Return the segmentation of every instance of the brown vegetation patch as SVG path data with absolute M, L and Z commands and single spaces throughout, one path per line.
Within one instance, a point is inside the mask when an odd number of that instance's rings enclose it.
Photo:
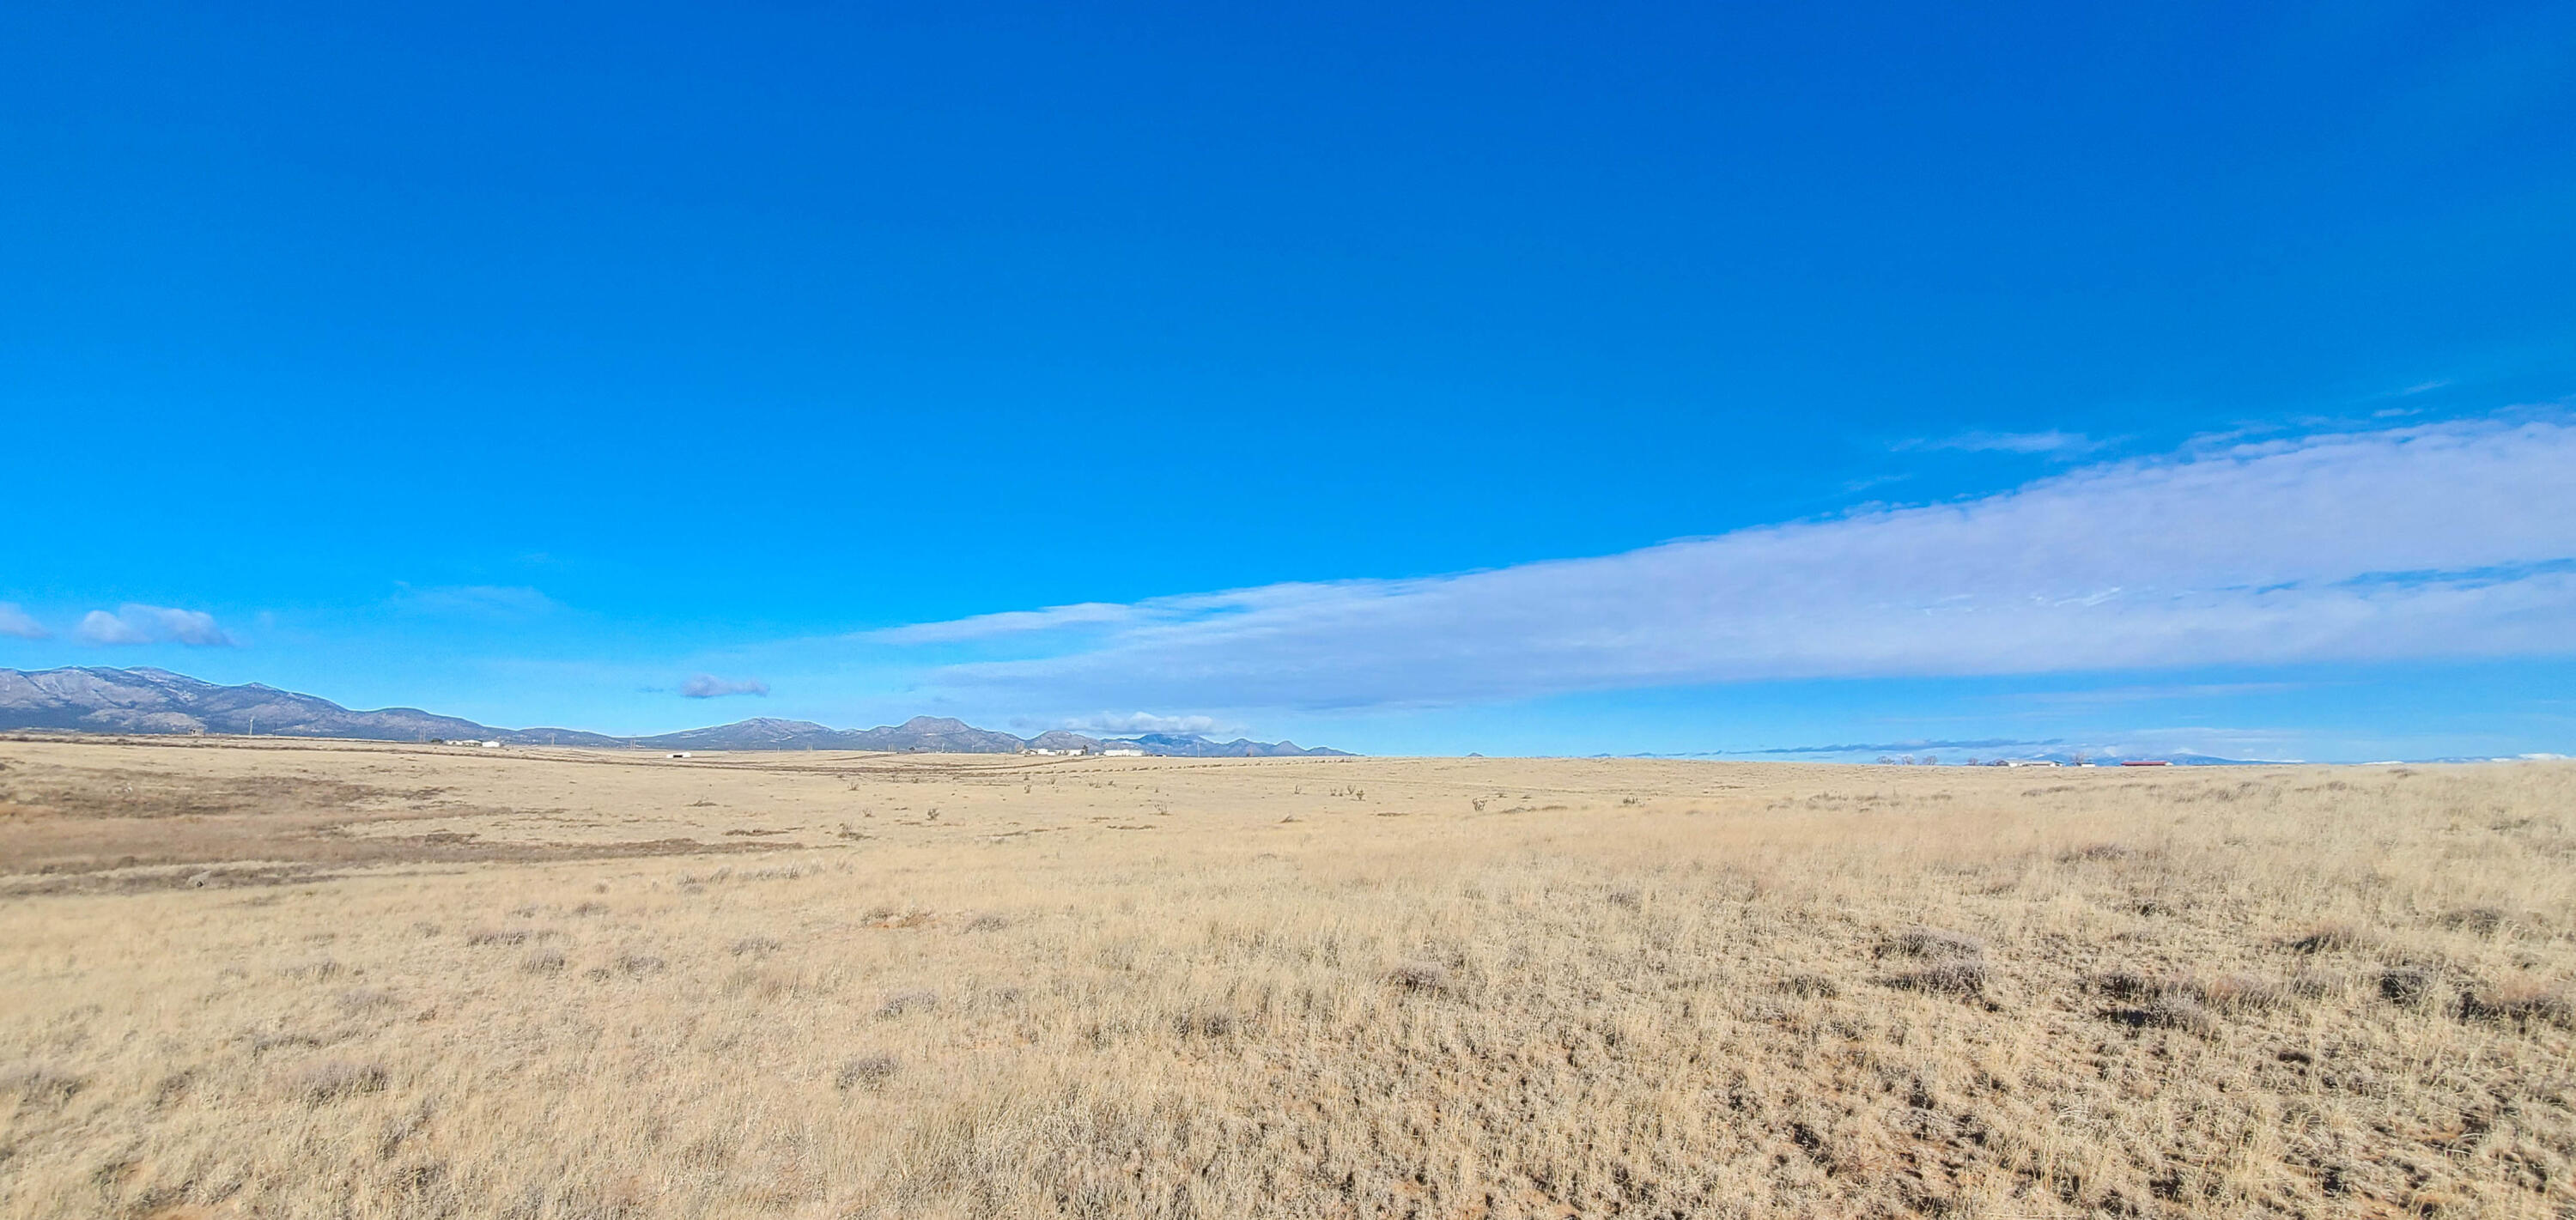
M 2566 990 L 2576 963 L 2576 765 L 2425 767 L 2399 784 L 2380 769 L 2053 773 L 2045 791 L 1999 769 L 1841 768 L 1643 760 L 1012 760 L 732 755 L 688 770 L 616 755 L 202 746 L 161 749 L 0 742 L 0 797 L 45 765 L 163 773 L 277 771 L 374 790 L 317 839 L 417 838 L 407 852 L 654 841 L 811 843 L 791 858 L 447 858 L 370 870 L 308 857 L 211 860 L 125 890 L 144 867 L 90 869 L 88 898 L 0 904 L 0 1220 L 198 1210 L 209 1216 L 1378 1216 L 2473 1216 L 2537 1220 L 2576 1212 L 2576 1036 Z M 195 834 L 245 811 L 87 819 Z M 350 821 L 409 810 L 442 820 L 396 826 Z M 745 824 L 807 827 L 800 835 L 724 836 Z M 1161 834 L 1052 833 L 1147 821 Z M 251 880 L 290 867 L 329 886 Z

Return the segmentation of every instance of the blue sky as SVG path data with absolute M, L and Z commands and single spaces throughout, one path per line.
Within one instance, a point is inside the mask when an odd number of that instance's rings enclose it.
M 1972 741 L 2322 759 L 2576 750 L 2576 11 L 2565 5 L 1769 6 L 700 6 L 167 6 L 36 2 L 0 14 L 0 406 L 12 523 L 0 536 L 0 665 L 139 664 L 520 724 L 654 731 L 762 714 L 866 725 L 931 711 L 1014 728 L 1186 726 L 1389 752 L 1695 752 Z

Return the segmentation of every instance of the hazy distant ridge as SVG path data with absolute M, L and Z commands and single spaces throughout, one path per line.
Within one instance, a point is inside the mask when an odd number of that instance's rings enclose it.
M 442 739 L 496 740 L 512 744 L 689 749 L 808 749 L 964 753 L 1014 753 L 1026 748 L 1135 748 L 1154 755 L 1192 757 L 1342 755 L 1343 751 L 1245 740 L 1217 743 L 1195 735 L 1149 734 L 1130 739 L 1097 739 L 1057 729 L 1028 740 L 943 717 L 915 717 L 901 725 L 859 730 L 835 729 L 814 722 L 763 718 L 648 737 L 619 737 L 563 728 L 502 729 L 411 708 L 354 711 L 325 699 L 257 684 L 222 686 L 156 668 L 68 667 L 37 672 L 0 668 L 0 728 L 143 734 L 220 734 L 411 741 Z

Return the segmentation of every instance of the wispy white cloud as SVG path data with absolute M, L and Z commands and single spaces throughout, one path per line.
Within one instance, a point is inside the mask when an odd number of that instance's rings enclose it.
M 706 674 L 697 674 L 683 682 L 678 692 L 686 698 L 700 699 L 742 695 L 765 697 L 770 694 L 770 687 L 766 682 L 756 678 L 738 679 L 725 679 Z
M 2098 450 L 2106 443 L 2081 434 L 2055 430 L 2032 432 L 2004 432 L 1972 431 L 1945 437 L 1912 439 L 1898 443 L 1894 448 L 1900 451 L 1949 450 L 1979 452 L 2001 452 L 2028 455 L 2076 456 Z
M 2566 653 L 2576 646 L 2576 423 L 2457 423 L 2190 449 L 2169 458 L 2097 464 L 1984 499 L 1757 528 L 1614 555 L 1427 578 L 1302 584 L 978 618 L 873 633 L 884 644 L 981 639 L 1025 654 L 931 669 L 923 684 L 1039 705 L 1187 705 L 1220 710 L 1428 705 L 1640 686 L 1789 678 L 1962 675 Z
M 50 638 L 51 632 L 14 602 L 0 602 L 0 636 L 34 640 Z
M 1081 627 L 1111 626 L 1135 621 L 1141 615 L 1137 606 L 1108 603 L 1084 603 L 1033 610 L 1000 612 L 947 621 L 899 626 L 858 633 L 854 638 L 868 642 L 894 644 L 934 644 L 981 640 L 996 637 Z
M 218 625 L 211 613 L 128 602 L 113 613 L 97 609 L 86 614 L 75 629 L 75 637 L 85 643 L 96 645 L 135 645 L 155 643 L 176 643 L 192 646 L 234 646 L 237 642 Z
M 2287 693 L 2308 689 L 2310 684 L 2301 682 L 2242 682 L 2157 685 L 2129 685 L 2089 690 L 2026 692 L 2011 696 L 2015 701 L 2038 704 L 2092 705 L 2147 702 L 2184 699 L 2222 699 Z
M 1172 716 L 1141 712 L 1119 713 L 1102 712 L 1068 720 L 1061 727 L 1080 733 L 1114 735 L 1150 733 L 1201 734 L 1228 730 L 1228 726 L 1214 718 L 1202 715 Z

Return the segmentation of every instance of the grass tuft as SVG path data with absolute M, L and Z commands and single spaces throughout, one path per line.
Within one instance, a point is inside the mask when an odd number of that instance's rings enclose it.
M 937 1006 L 939 997 L 935 990 L 915 989 L 886 994 L 875 1014 L 882 1018 L 894 1018 L 910 1012 L 931 1010 Z
M 17 1096 L 21 1109 L 40 1109 L 58 1107 L 83 1090 L 87 1083 L 85 1078 L 50 1064 L 30 1063 L 0 1071 L 0 1094 Z
M 2306 933 L 2286 941 L 2287 947 L 2306 954 L 2346 951 L 2357 948 L 2367 943 L 2369 938 L 2364 929 L 2348 921 L 2337 921 L 2319 925 Z
M 902 1063 L 895 1055 L 881 1052 L 852 1058 L 842 1063 L 835 1074 L 835 1087 L 844 1093 L 856 1088 L 877 1089 L 901 1071 Z
M 321 1104 L 360 1094 L 382 1091 L 388 1084 L 389 1074 L 381 1063 L 343 1060 L 326 1060 L 306 1064 L 291 1073 L 288 1080 L 290 1091 L 308 1103 Z
M 1416 959 L 1399 962 L 1388 970 L 1385 977 L 1391 983 L 1407 991 L 1418 993 L 1437 993 L 1449 991 L 1453 985 L 1451 973 L 1447 967 L 1437 962 Z

